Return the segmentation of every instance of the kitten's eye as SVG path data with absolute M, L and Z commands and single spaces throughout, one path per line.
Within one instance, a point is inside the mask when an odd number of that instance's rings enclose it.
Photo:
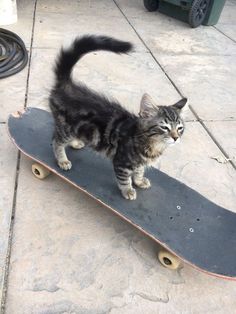
M 178 126 L 178 130 L 177 128 L 178 132 L 182 132 L 184 128 L 182 127 L 184 126 L 180 126 L 179 128 Z
M 170 128 L 167 126 L 160 126 L 160 127 L 163 131 L 168 132 L 170 131 Z

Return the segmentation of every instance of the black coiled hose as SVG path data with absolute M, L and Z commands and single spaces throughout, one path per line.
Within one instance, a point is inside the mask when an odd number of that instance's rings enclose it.
M 24 43 L 19 36 L 12 32 L 11 31 L 0 28 L 0 79 L 7 77 L 19 72 L 20 71 L 25 67 L 28 61 L 28 54 Z

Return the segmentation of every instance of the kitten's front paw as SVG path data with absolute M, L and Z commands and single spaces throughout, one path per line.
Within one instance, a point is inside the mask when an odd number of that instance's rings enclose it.
M 136 190 L 132 188 L 130 188 L 130 189 L 122 191 L 122 195 L 128 200 L 135 200 L 136 198 Z
M 84 147 L 85 145 L 83 141 L 79 140 L 73 140 L 72 142 L 71 140 L 70 146 L 75 149 L 80 149 Z
M 58 164 L 61 169 L 66 170 L 70 170 L 72 166 L 72 163 L 68 160 L 64 160 L 66 161 L 59 161 Z
M 148 178 L 144 177 L 143 177 L 141 181 L 134 181 L 135 185 L 140 188 L 147 189 L 151 187 L 151 184 Z

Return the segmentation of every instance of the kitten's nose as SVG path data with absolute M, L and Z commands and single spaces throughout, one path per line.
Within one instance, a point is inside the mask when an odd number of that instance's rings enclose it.
M 170 134 L 172 138 L 173 138 L 175 142 L 177 141 L 179 137 L 176 131 L 174 130 L 172 130 L 171 134 Z
M 175 140 L 173 141 L 177 141 L 179 137 L 177 136 L 173 136 L 171 137 Z

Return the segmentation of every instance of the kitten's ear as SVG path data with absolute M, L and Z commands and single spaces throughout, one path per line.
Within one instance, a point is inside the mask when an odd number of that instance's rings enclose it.
M 148 118 L 153 116 L 157 114 L 158 110 L 158 106 L 156 105 L 151 97 L 151 96 L 146 93 L 142 96 L 142 97 L 140 105 L 140 109 L 139 116 L 143 118 Z
M 182 99 L 173 105 L 173 106 L 179 113 L 184 109 L 182 108 L 187 107 L 186 105 L 188 100 L 186 99 L 188 98 L 184 98 Z

